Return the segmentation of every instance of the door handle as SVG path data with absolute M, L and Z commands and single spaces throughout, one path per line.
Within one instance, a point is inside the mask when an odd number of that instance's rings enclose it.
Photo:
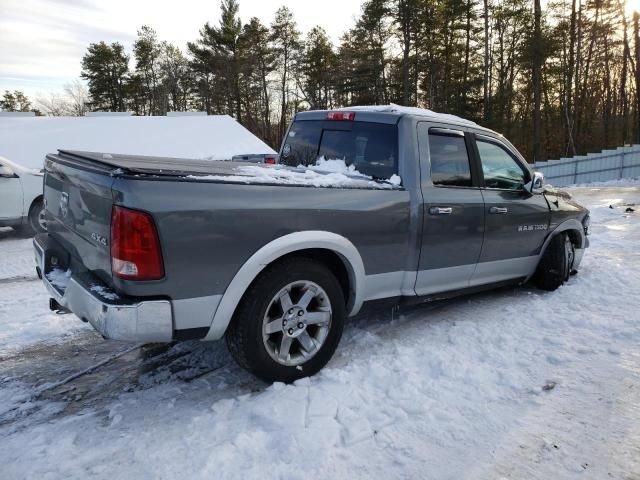
M 448 215 L 453 213 L 453 211 L 452 207 L 430 207 L 429 212 L 432 215 Z
M 492 214 L 506 214 L 508 213 L 508 209 L 505 207 L 496 207 L 494 206 L 489 209 L 489 213 Z

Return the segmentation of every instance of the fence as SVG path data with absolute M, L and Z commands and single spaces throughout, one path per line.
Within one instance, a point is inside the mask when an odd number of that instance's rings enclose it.
M 599 153 L 590 153 L 586 155 L 541 162 L 536 162 L 533 166 L 534 170 L 544 173 L 546 182 L 555 186 L 564 186 L 574 184 L 640 177 L 640 145 L 618 147 L 614 150 L 604 150 Z

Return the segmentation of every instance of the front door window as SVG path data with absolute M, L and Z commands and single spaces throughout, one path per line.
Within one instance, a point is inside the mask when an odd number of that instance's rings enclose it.
M 486 187 L 496 189 L 522 191 L 527 181 L 527 174 L 521 165 L 501 146 L 493 142 L 477 139 L 477 145 Z

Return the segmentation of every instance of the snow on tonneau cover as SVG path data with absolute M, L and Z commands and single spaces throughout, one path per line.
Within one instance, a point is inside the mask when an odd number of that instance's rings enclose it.
M 396 173 L 387 179 L 374 181 L 372 177 L 359 172 L 354 165 L 347 165 L 343 159 L 326 159 L 321 155 L 313 166 L 288 167 L 284 165 L 271 165 L 261 164 L 249 166 L 238 166 L 234 168 L 235 175 L 208 175 L 200 176 L 190 175 L 189 178 L 194 178 L 227 182 L 240 183 L 302 185 L 318 187 L 373 188 L 389 189 L 400 186 L 402 180 Z

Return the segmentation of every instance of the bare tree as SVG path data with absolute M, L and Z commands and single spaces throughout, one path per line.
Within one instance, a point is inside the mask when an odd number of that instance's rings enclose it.
M 36 104 L 39 110 L 50 116 L 83 116 L 88 109 L 89 97 L 88 91 L 85 85 L 77 79 L 72 82 L 64 86 L 63 92 L 57 92 L 51 93 L 47 96 L 40 96 L 36 98 Z
M 37 108 L 47 115 L 52 116 L 69 116 L 70 105 L 67 99 L 59 93 L 52 93 L 47 96 L 40 96 L 36 98 L 36 104 Z
M 65 85 L 64 90 L 69 106 L 69 115 L 74 116 L 84 116 L 88 110 L 89 98 L 88 88 L 78 79 L 75 80 Z

